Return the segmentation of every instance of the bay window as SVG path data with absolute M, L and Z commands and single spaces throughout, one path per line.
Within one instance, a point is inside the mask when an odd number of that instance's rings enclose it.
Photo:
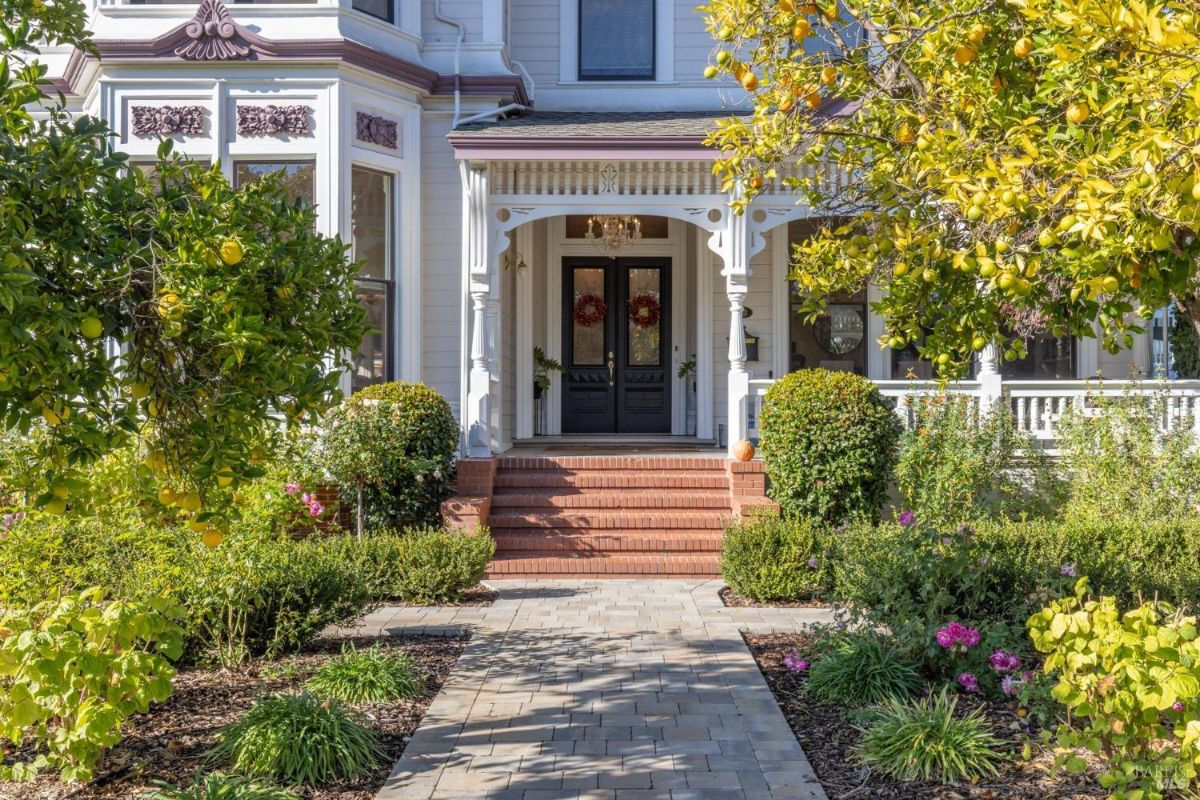
M 390 174 L 355 166 L 351 178 L 351 243 L 353 259 L 361 264 L 356 284 L 358 298 L 366 312 L 371 329 L 364 337 L 355 355 L 351 378 L 351 391 L 357 391 L 369 385 L 392 380 L 393 342 L 394 327 L 392 310 L 394 303 L 393 254 L 393 179 Z

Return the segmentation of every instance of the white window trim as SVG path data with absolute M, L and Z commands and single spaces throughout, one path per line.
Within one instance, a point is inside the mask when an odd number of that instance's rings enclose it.
M 674 83 L 674 5 L 672 0 L 655 0 L 655 78 L 650 80 L 606 81 L 579 81 L 579 27 L 578 0 L 560 0 L 560 84 L 581 84 L 628 85 Z

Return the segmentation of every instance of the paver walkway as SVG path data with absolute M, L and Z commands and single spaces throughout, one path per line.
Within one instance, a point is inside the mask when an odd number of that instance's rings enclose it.
M 718 596 L 719 580 L 489 581 L 501 594 L 493 607 L 449 609 L 386 608 L 366 618 L 356 631 L 397 633 L 471 631 L 475 634 L 379 796 L 380 800 L 547 800 L 551 798 L 709 800 L 825 800 L 825 795 L 739 633 L 793 631 L 829 616 L 822 610 L 725 608 Z

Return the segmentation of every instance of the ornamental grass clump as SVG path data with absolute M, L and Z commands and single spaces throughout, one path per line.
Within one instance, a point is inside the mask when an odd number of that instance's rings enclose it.
M 881 702 L 892 697 L 904 698 L 912 695 L 921 687 L 921 679 L 916 669 L 900 657 L 890 645 L 878 635 L 868 633 L 836 636 L 826 652 L 810 665 L 807 692 L 813 699 L 826 704 L 862 705 Z
M 305 687 L 315 695 L 323 699 L 331 699 L 349 703 L 377 703 L 420 696 L 427 688 L 410 656 L 400 651 L 385 652 L 377 646 L 361 651 L 350 645 L 344 648 L 341 656 L 321 666 Z
M 311 694 L 304 693 L 296 695 L 275 695 L 259 699 L 244 716 L 224 729 L 217 744 L 209 753 L 210 760 L 225 764 L 236 773 L 252 778 L 273 780 L 285 785 L 323 786 L 360 778 L 377 766 L 386 755 L 375 733 L 364 725 L 360 716 L 336 701 L 323 701 Z
M 187 787 L 179 787 L 163 782 L 157 782 L 155 790 L 139 795 L 139 800 L 296 800 L 296 795 L 290 791 L 266 784 L 218 772 L 198 774 L 192 784 Z
M 962 716 L 956 714 L 957 699 L 944 691 L 915 701 L 888 700 L 869 718 L 858 753 L 865 764 L 902 781 L 937 781 L 944 784 L 977 780 L 998 775 L 997 765 L 1003 758 L 1002 741 L 996 737 L 979 709 Z

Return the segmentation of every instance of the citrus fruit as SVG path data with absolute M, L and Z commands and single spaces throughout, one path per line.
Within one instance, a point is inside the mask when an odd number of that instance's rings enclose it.
M 204 545 L 211 549 L 217 547 L 223 542 L 224 536 L 220 530 L 210 528 L 203 533 L 202 540 Z
M 201 500 L 200 495 L 196 492 L 192 491 L 185 494 L 178 501 L 180 507 L 189 512 L 193 513 L 197 511 L 201 508 Z
M 837 81 L 837 70 L 832 65 L 823 67 L 821 74 L 821 81 L 830 86 Z
M 1080 124 L 1087 120 L 1090 115 L 1090 108 L 1084 103 L 1071 103 L 1067 108 L 1065 113 L 1067 120 L 1074 124 Z
M 810 34 L 811 30 L 811 25 L 807 19 L 801 18 L 794 23 L 791 30 L 792 37 L 797 40 L 802 40 Z
M 65 513 L 67 506 L 66 500 L 58 497 L 54 497 L 45 504 L 44 509 L 49 513 L 58 515 Z
M 960 65 L 967 65 L 974 61 L 977 55 L 976 49 L 968 45 L 961 45 L 956 48 L 954 55 L 955 62 Z
M 100 337 L 103 332 L 103 324 L 101 320 L 94 316 L 87 316 L 80 322 L 80 331 L 83 336 L 89 339 L 95 339 Z
M 220 248 L 220 255 L 223 262 L 228 265 L 232 266 L 241 262 L 243 258 L 243 251 L 240 243 L 232 239 L 230 239 L 223 242 Z
M 52 485 L 51 492 L 56 498 L 65 499 L 70 495 L 70 488 L 65 484 L 60 483 Z
M 1013 50 L 1014 54 L 1019 58 L 1025 58 L 1032 54 L 1035 46 L 1033 40 L 1028 37 L 1021 37 L 1014 43 Z
M 145 382 L 135 382 L 130 387 L 130 394 L 136 399 L 143 399 L 149 395 L 150 391 L 150 385 Z
M 704 77 L 708 79 L 712 79 L 717 77 L 718 71 L 715 66 L 710 65 L 705 68 L 704 73 Z

